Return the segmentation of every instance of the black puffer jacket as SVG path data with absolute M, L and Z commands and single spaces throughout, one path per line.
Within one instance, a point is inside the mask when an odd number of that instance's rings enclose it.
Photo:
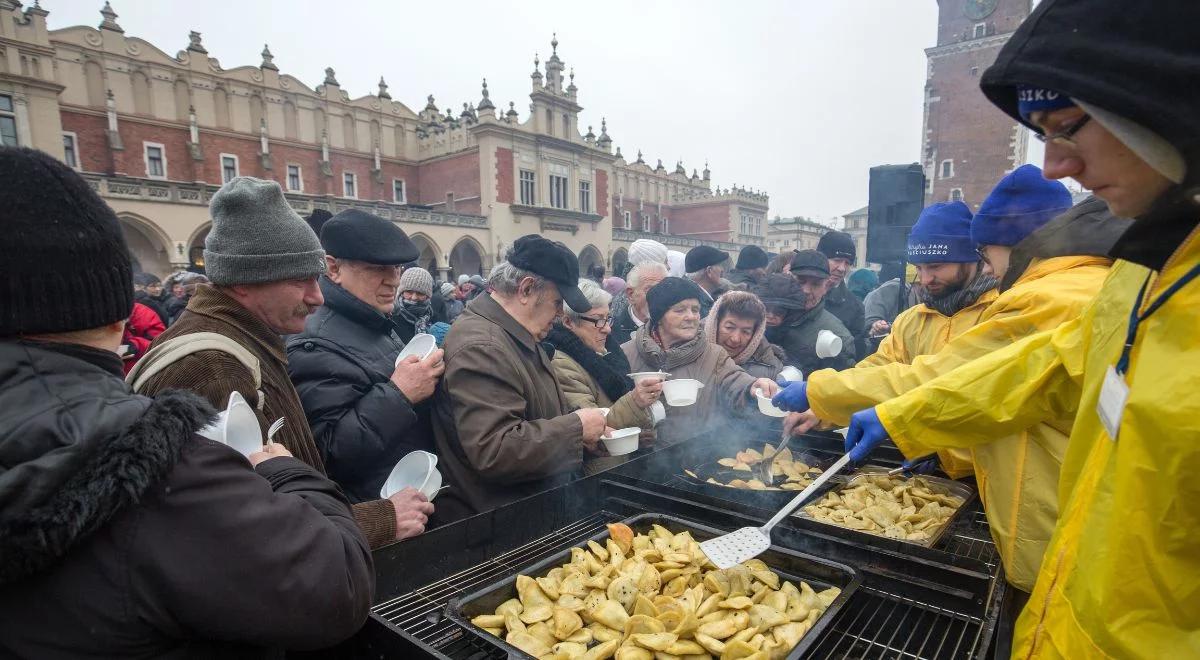
M 401 457 L 415 449 L 433 450 L 427 415 L 422 418 L 407 397 L 390 380 L 397 356 L 404 346 L 391 319 L 324 277 L 319 282 L 326 303 L 306 320 L 305 330 L 287 341 L 288 369 L 330 478 L 340 484 L 352 502 L 377 501 L 384 480 Z
M 76 345 L 0 341 L 0 657 L 49 658 L 156 658 L 275 657 L 285 648 L 306 649 L 332 645 L 354 633 L 366 619 L 372 598 L 373 572 L 369 549 L 336 485 L 294 458 L 274 458 L 254 468 L 234 450 L 194 434 L 215 415 L 206 402 L 187 392 L 168 392 L 154 399 L 130 394 L 121 377 L 121 362 L 113 353 Z
M 855 351 L 853 338 L 840 321 L 825 309 L 823 301 L 810 310 L 794 310 L 787 315 L 781 325 L 767 328 L 765 334 L 766 339 L 784 350 L 787 357 L 787 363 L 800 369 L 806 378 L 810 373 L 819 369 L 830 368 L 838 370 L 854 367 L 855 361 Z M 819 358 L 814 350 L 820 330 L 829 330 L 842 339 L 842 350 L 840 354 L 831 358 Z

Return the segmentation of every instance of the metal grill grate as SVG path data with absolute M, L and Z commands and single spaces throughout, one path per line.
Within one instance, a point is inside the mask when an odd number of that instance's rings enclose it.
M 958 524 L 946 534 L 942 543 L 942 549 L 948 553 L 973 559 L 983 562 L 991 569 L 995 568 L 999 560 L 998 554 L 985 515 L 982 511 L 973 511 Z
M 983 629 L 981 620 L 901 596 L 865 586 L 858 590 L 839 614 L 812 652 L 810 657 L 846 659 L 869 658 L 940 660 L 973 657 L 977 652 Z
M 571 524 L 476 566 L 393 599 L 374 606 L 373 612 L 398 628 L 450 658 L 466 660 L 481 660 L 485 658 L 507 658 L 505 653 L 481 642 L 473 635 L 468 634 L 442 614 L 448 602 L 454 598 L 474 591 L 525 566 L 535 563 L 573 545 L 577 545 L 598 532 L 602 531 L 608 523 L 619 521 L 622 517 L 612 513 L 602 511 L 589 517 Z

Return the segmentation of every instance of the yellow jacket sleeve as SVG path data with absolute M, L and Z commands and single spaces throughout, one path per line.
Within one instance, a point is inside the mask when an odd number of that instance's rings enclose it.
M 1016 340 L 1057 326 L 1072 317 L 1078 317 L 1079 306 L 1064 305 L 1047 286 L 1002 297 L 995 302 L 978 324 L 954 338 L 936 353 L 918 356 L 908 364 L 896 363 L 841 371 L 821 370 L 810 375 L 807 393 L 812 410 L 820 419 L 840 425 L 846 424 L 853 413 L 882 403 L 916 388 L 971 361 L 1010 345 Z
M 1081 386 L 1091 315 L 1087 314 L 1051 330 L 1033 335 L 976 360 L 903 395 L 878 405 L 876 411 L 893 440 L 906 455 L 934 449 L 970 447 L 990 442 L 997 438 L 1017 433 L 1041 421 L 1075 415 L 1081 393 Z

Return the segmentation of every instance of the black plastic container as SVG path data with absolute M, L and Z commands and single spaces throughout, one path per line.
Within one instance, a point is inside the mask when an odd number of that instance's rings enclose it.
M 861 576 L 852 568 L 843 564 L 774 546 L 758 557 L 784 580 L 807 582 L 817 592 L 830 587 L 840 587 L 841 593 L 787 656 L 788 660 L 800 659 L 821 636 L 825 629 L 861 583 Z M 513 573 L 464 597 L 451 600 L 446 608 L 447 617 L 476 637 L 508 653 L 510 658 L 529 658 L 528 654 L 471 624 L 470 620 L 476 616 L 493 613 L 498 606 L 508 599 L 517 597 L 515 585 L 517 574 Z M 675 532 L 688 531 L 699 542 L 720 535 L 725 532 L 697 523 L 663 514 L 649 513 L 629 518 L 623 521 L 637 533 L 647 533 L 655 523 Z M 572 544 L 557 554 L 524 569 L 519 573 L 539 577 L 569 561 L 571 549 L 582 544 Z M 602 545 L 609 535 L 606 531 L 590 537 Z

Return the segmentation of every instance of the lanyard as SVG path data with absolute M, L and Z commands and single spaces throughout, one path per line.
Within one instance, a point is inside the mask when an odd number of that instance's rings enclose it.
M 1153 302 L 1143 314 L 1139 315 L 1138 311 L 1143 302 L 1151 277 L 1148 276 L 1139 293 L 1131 312 L 1127 335 L 1123 350 L 1116 366 L 1116 371 L 1124 375 L 1128 369 L 1131 351 L 1135 340 L 1138 327 L 1140 323 L 1148 318 L 1167 302 L 1170 298 L 1192 280 L 1200 275 L 1200 263 L 1191 269 L 1172 285 L 1164 291 L 1162 295 Z

